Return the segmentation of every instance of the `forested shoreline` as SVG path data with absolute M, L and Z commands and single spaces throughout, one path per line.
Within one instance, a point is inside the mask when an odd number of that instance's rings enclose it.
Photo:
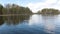
M 50 8 L 45 8 L 43 9 L 38 11 L 38 14 L 60 14 L 60 11 L 58 9 Z
M 0 16 L 3 12 L 3 15 L 8 15 L 13 14 L 11 15 L 16 14 L 20 14 L 23 15 L 21 14 L 27 15 L 34 14 L 32 10 L 31 11 L 29 7 L 25 7 L 14 4 L 7 4 L 4 6 L 0 4 Z M 60 14 L 60 11 L 58 9 L 50 8 L 44 8 L 42 9 L 37 11 L 37 14 Z
M 32 16 L 32 11 L 27 7 L 20 6 L 15 4 L 8 4 L 4 6 L 2 5 L 0 5 L 0 23 L 3 23 L 5 21 L 9 23 L 11 22 L 14 23 L 25 20 L 28 20 L 30 16 L 31 14 Z
M 11 22 L 9 21 L 11 21 L 15 23 L 16 22 L 23 21 L 24 20 L 28 20 L 30 16 L 31 15 L 35 13 L 32 12 L 32 9 L 31 11 L 29 7 L 24 7 L 14 4 L 8 4 L 4 6 L 2 5 L 0 5 L 0 21 L 1 23 L 5 21 Z M 60 14 L 60 11 L 58 9 L 48 8 L 44 8 L 44 9 L 37 11 L 38 12 L 34 14 L 38 14 L 46 15 L 49 14 L 47 15 L 52 14 L 50 15 L 56 14 Z M 2 17 L 2 15 L 3 15 L 3 16 Z

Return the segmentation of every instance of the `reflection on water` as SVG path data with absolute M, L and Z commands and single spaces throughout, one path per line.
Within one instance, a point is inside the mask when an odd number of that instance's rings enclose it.
M 60 34 L 60 15 L 39 15 L 35 14 L 31 16 L 30 15 L 26 15 L 14 16 L 4 16 L 3 18 L 4 20 L 3 21 L 5 22 L 0 22 L 1 26 L 0 27 L 0 34 Z M 0 21 L 1 21 L 1 20 L 0 19 Z
M 0 24 L 1 26 L 4 22 L 3 18 L 4 17 L 0 16 Z
M 42 18 L 44 23 L 44 28 L 45 30 L 44 31 L 51 34 L 55 34 L 55 24 L 54 24 L 57 17 L 56 15 L 47 15 L 43 16 L 42 14 Z
M 29 17 L 31 16 L 27 15 L 21 15 L 19 16 L 7 16 L 7 21 L 6 19 L 7 24 L 19 24 L 19 22 L 21 22 L 25 20 L 29 20 Z
M 4 22 L 10 25 L 11 24 L 18 24 L 23 21 L 29 20 L 30 15 L 21 15 L 17 16 L 2 16 L 4 17 L 0 16 L 0 24 L 3 24 Z

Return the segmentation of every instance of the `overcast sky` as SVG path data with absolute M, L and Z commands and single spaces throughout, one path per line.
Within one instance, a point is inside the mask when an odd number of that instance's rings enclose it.
M 26 6 L 30 8 L 33 12 L 37 12 L 37 11 L 42 9 L 45 8 L 52 8 L 59 9 L 60 11 L 60 0 L 0 0 L 0 4 L 6 5 L 4 4 L 11 4 L 9 3 L 13 4 L 13 3 L 18 5 L 25 6 L 26 8 Z

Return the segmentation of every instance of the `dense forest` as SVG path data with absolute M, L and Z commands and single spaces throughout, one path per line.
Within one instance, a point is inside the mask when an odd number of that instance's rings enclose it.
M 45 8 L 40 11 L 39 9 L 38 13 L 41 14 L 59 14 L 60 12 L 58 9 L 49 8 Z
M 1 10 L 3 11 L 2 12 L 4 15 L 7 14 L 32 14 L 32 12 L 28 7 L 24 7 L 14 4 L 8 4 L 4 6 L 0 5 L 0 8 L 3 8 L 4 9 L 1 9 L 0 10 L 0 14 L 1 12 Z

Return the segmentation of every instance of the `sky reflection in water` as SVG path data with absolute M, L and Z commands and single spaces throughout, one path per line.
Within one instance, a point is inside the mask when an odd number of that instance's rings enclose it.
M 25 16 L 21 17 L 21 19 L 19 19 L 19 22 L 18 21 L 13 22 L 14 20 L 12 22 L 10 22 L 10 19 L 8 23 L 7 21 L 9 18 L 4 22 L 5 23 L 0 25 L 0 34 L 60 34 L 60 21 L 59 21 L 60 20 L 60 15 L 49 15 L 48 17 L 47 15 L 37 15 L 36 14 L 31 16 L 26 16 L 27 18 L 25 18 Z M 10 18 L 11 18 L 11 17 Z M 13 18 L 14 19 L 14 18 Z M 17 20 L 18 20 L 18 19 Z M 22 19 L 22 20 L 21 20 Z

